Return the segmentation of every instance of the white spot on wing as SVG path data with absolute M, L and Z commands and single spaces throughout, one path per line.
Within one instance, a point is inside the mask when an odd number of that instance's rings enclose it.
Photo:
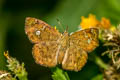
M 90 44 L 91 40 L 89 38 L 88 40 L 88 44 Z
M 39 36 L 40 35 L 40 31 L 36 31 L 36 35 Z

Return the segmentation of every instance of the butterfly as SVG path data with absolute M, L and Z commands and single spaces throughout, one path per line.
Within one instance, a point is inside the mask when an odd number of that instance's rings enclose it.
M 52 27 L 43 21 L 35 18 L 27 17 L 25 21 L 25 32 L 27 35 L 29 39 L 34 45 L 32 51 L 32 53 L 36 63 L 46 67 L 54 67 L 58 64 L 61 64 L 63 69 L 67 70 L 76 71 L 80 71 L 87 61 L 88 55 L 87 53 L 93 51 L 98 45 L 99 44 L 98 39 L 98 29 L 94 28 L 92 28 L 81 30 L 75 32 L 70 34 L 66 31 L 63 32 L 65 33 L 60 33 L 58 30 L 53 27 Z

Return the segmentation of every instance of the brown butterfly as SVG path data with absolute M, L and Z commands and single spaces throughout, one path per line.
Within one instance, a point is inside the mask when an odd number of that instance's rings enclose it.
M 42 21 L 35 18 L 32 18 L 28 17 L 27 19 L 26 17 L 25 27 L 25 31 L 28 36 L 28 37 L 33 44 L 34 42 L 33 51 L 32 49 L 34 60 L 35 58 L 36 63 L 46 67 L 54 67 L 58 64 L 62 64 L 62 68 L 67 70 L 71 70 L 78 71 L 84 66 L 87 61 L 88 56 L 87 53 L 93 51 L 98 45 L 98 29 L 94 28 L 86 29 L 75 32 L 71 34 L 67 34 L 69 33 L 65 31 L 62 35 L 58 30 L 57 30 L 46 23 Z

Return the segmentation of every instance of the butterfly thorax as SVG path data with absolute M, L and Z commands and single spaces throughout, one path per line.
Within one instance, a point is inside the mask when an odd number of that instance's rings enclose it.
M 59 40 L 58 44 L 59 42 L 58 51 L 58 57 L 57 61 L 60 65 L 61 64 L 64 58 L 65 53 L 67 48 L 69 44 L 69 36 L 68 32 L 65 31 Z

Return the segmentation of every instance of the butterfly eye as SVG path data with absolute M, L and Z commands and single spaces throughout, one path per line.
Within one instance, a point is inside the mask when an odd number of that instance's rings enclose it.
M 39 36 L 40 35 L 40 31 L 36 31 L 36 35 Z

